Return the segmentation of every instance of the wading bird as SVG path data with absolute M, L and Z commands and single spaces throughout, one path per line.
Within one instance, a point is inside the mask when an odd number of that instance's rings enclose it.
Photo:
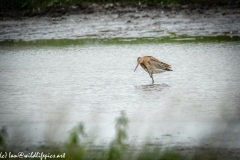
M 163 62 L 162 62 L 155 58 L 151 56 L 144 56 L 142 57 L 138 57 L 137 60 L 137 65 L 134 71 L 135 73 L 135 71 L 139 65 L 140 64 L 141 66 L 145 71 L 149 73 L 149 74 L 152 79 L 152 83 L 154 83 L 153 74 L 161 73 L 167 71 L 172 71 L 171 67 L 172 66 L 167 64 Z

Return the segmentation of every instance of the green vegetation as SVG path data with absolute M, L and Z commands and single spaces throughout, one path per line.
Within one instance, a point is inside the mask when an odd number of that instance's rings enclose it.
M 227 42 L 238 42 L 240 41 L 240 37 L 238 36 L 232 36 L 234 37 L 226 36 L 188 36 L 182 35 L 184 36 L 167 36 L 158 38 L 152 37 L 130 38 L 113 38 L 109 39 L 93 38 L 71 39 L 48 39 L 29 41 L 24 41 L 8 40 L 0 42 L 0 46 L 29 46 L 44 47 L 42 46 L 59 47 L 89 45 L 123 45 L 150 44 L 171 43 L 196 43 Z
M 115 130 L 116 132 L 115 137 L 112 141 L 108 146 L 99 146 L 93 145 L 93 141 L 86 141 L 88 136 L 85 132 L 83 123 L 81 123 L 77 126 L 73 128 L 66 143 L 65 143 L 63 147 L 59 147 L 60 149 L 56 149 L 57 147 L 52 147 L 50 154 L 60 155 L 65 152 L 65 159 L 70 160 L 80 160 L 84 159 L 89 160 L 122 160 L 129 159 L 144 160 L 148 159 L 149 160 L 153 159 L 160 158 L 160 160 L 172 160 L 177 159 L 181 160 L 185 158 L 184 157 L 174 152 L 168 151 L 162 153 L 160 148 L 150 145 L 146 144 L 142 147 L 130 146 L 127 142 L 127 136 L 128 120 L 123 111 L 120 117 L 116 118 Z M 11 151 L 9 148 L 6 152 Z M 6 150 L 1 151 L 5 153 Z M 48 151 L 42 151 L 45 152 L 50 152 Z
M 211 0 L 213 1 L 205 0 L 1 0 L 0 3 L 0 9 L 4 10 L 6 9 L 10 9 L 14 10 L 14 9 L 18 10 L 25 9 L 31 9 L 44 8 L 51 7 L 57 5 L 71 5 L 85 3 L 130 3 L 134 3 L 138 4 L 139 2 L 144 3 L 168 3 L 166 4 L 172 3 L 179 4 L 198 3 L 202 3 L 211 4 L 215 3 L 220 4 L 227 4 L 231 1 L 227 0 Z M 232 0 L 232 1 L 233 2 L 235 1 Z
M 200 152 L 199 151 L 192 155 L 183 155 L 177 152 L 172 149 L 163 150 L 160 144 L 158 144 L 147 142 L 143 145 L 139 146 L 134 144 L 128 143 L 127 139 L 128 139 L 127 133 L 128 123 L 128 119 L 123 111 L 120 116 L 116 119 L 115 130 L 116 132 L 115 137 L 110 144 L 101 146 L 94 145 L 93 141 L 85 132 L 85 128 L 83 123 L 81 123 L 77 126 L 72 129 L 70 133 L 69 137 L 67 141 L 63 146 L 59 146 L 47 147 L 37 152 L 43 152 L 47 159 L 55 159 L 78 160 L 218 160 L 214 150 L 204 150 Z M 4 143 L 0 143 L 0 152 L 1 156 L 5 156 L 5 154 L 10 152 L 14 155 L 18 155 L 18 152 L 15 153 L 16 148 L 8 148 Z M 46 157 L 50 155 L 60 156 L 62 158 L 52 158 Z M 11 159 L 8 155 L 4 159 Z M 36 159 L 36 157 L 34 158 L 29 157 L 26 159 Z M 30 149 L 29 153 L 24 153 L 26 155 L 32 152 Z M 2 141 L 3 142 L 2 136 L 0 137 Z M 39 156 L 37 159 L 41 159 Z M 42 159 L 46 159 L 43 156 Z M 20 158 L 14 158 L 17 159 L 22 159 Z

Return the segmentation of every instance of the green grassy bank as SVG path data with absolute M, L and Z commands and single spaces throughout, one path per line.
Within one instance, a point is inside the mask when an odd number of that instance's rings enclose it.
M 2 41 L 0 42 L 0 46 L 5 46 L 9 47 L 14 46 L 22 47 L 31 46 L 42 47 L 46 46 L 57 47 L 75 46 L 90 45 L 128 45 L 147 44 L 151 44 L 172 43 L 206 43 L 227 42 L 240 42 L 240 37 L 238 36 L 232 36 L 234 37 L 226 36 L 193 36 L 182 35 L 178 36 L 167 36 L 158 38 L 154 37 L 150 37 L 130 38 L 115 38 L 109 39 L 93 38 L 71 39 L 46 39 L 29 41 L 15 40 L 10 40 Z

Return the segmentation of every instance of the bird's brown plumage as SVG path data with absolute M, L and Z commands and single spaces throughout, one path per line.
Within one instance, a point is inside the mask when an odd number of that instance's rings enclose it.
M 167 71 L 172 71 L 171 66 L 171 65 L 165 63 L 160 61 L 157 59 L 151 56 L 146 56 L 142 57 L 138 57 L 137 61 L 138 63 L 134 71 L 136 70 L 139 64 L 140 64 L 143 69 L 147 72 L 148 72 L 150 76 L 152 79 L 152 83 L 154 83 L 153 76 L 153 74 L 161 73 Z

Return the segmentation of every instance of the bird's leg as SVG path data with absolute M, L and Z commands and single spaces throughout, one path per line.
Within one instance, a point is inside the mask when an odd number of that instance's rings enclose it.
M 152 79 L 152 84 L 154 84 L 153 74 L 151 73 L 149 73 L 149 74 Z
M 151 76 L 152 80 L 152 84 L 154 84 L 154 82 L 153 75 Z

